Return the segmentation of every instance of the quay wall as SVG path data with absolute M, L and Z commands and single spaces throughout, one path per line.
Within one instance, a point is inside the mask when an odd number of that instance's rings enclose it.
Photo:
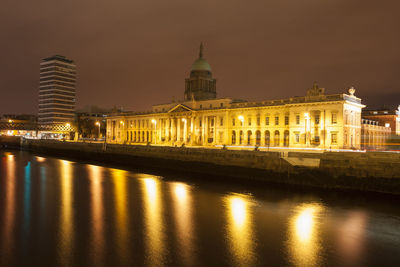
M 128 145 L 106 144 L 43 140 L 34 140 L 26 139 L 21 142 L 22 149 L 34 152 L 87 161 L 92 161 L 123 165 L 142 170 L 171 170 L 199 174 L 205 178 L 214 177 L 228 181 L 233 178 L 242 181 L 250 180 L 277 183 L 289 184 L 300 186 L 314 187 L 387 193 L 400 195 L 400 153 L 374 152 L 363 153 L 359 152 L 332 152 L 318 153 L 296 152 L 272 152 L 237 150 L 179 147 Z M 309 160 L 313 164 L 306 164 Z M 296 164 L 300 162 L 305 164 Z

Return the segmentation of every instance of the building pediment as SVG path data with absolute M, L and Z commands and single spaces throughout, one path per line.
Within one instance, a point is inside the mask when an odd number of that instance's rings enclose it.
M 177 105 L 169 110 L 168 113 L 172 113 L 185 112 L 191 112 L 192 110 L 192 109 L 184 105 L 180 104 Z

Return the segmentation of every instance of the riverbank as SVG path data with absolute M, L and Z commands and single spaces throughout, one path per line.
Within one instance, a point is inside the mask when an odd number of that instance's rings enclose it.
M 245 181 L 257 181 L 311 187 L 385 193 L 400 195 L 400 154 L 396 153 L 373 152 L 369 153 L 339 152 L 311 153 L 301 152 L 290 152 L 286 153 L 274 152 L 247 151 L 220 149 L 190 148 L 182 147 L 142 146 L 66 142 L 49 140 L 37 140 L 25 139 L 21 144 L 22 149 L 34 152 L 63 157 L 68 157 L 84 161 L 95 161 L 128 166 L 134 168 L 168 170 L 186 172 L 201 175 L 211 175 L 227 181 L 234 179 Z
M 185 172 L 216 177 L 228 182 L 233 179 L 241 181 L 253 181 L 311 187 L 385 193 L 400 195 L 400 153 L 372 152 L 365 153 L 353 152 L 327 152 L 323 153 L 289 152 L 284 153 L 278 152 L 245 151 L 237 150 L 176 147 L 118 145 L 95 143 L 65 142 L 50 140 L 40 140 L 26 139 L 21 142 L 18 138 L 1 138 L 0 143 L 7 148 L 20 148 L 34 152 L 62 157 L 68 157 L 83 161 L 94 161 L 112 164 L 117 164 L 139 169 L 153 169 Z

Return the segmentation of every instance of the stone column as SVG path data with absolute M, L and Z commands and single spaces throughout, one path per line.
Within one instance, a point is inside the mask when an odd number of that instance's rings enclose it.
M 202 141 L 200 145 L 204 145 L 205 143 L 205 136 L 206 136 L 205 132 L 206 126 L 205 127 L 206 121 L 206 119 L 204 115 L 202 115 Z
M 183 132 L 184 139 L 184 143 L 188 142 L 187 141 L 187 132 L 188 122 L 186 118 L 184 118 L 184 134 Z
M 181 133 L 181 118 L 178 117 L 176 120 L 177 125 L 176 129 L 177 127 L 177 136 L 176 134 L 177 138 L 177 141 L 180 141 Z
M 213 138 L 213 144 L 216 144 L 217 130 L 217 116 L 214 116 L 214 122 L 213 131 L 214 129 Z
M 193 145 L 193 141 L 195 137 L 195 135 L 194 132 L 195 134 L 194 120 L 195 122 L 193 114 L 190 119 L 190 145 Z

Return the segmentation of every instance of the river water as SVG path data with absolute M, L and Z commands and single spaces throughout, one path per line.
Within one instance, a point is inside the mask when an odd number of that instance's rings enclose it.
M 164 265 L 175 266 L 400 266 L 400 211 L 398 199 L 366 198 L 349 194 L 315 193 L 264 186 L 250 186 L 196 179 L 172 175 L 158 176 L 98 165 L 79 163 L 69 160 L 37 156 L 30 153 L 17 151 L 11 152 L 0 151 L 0 266 L 22 265 L 51 266 L 139 266 L 143 265 L 156 266 Z

